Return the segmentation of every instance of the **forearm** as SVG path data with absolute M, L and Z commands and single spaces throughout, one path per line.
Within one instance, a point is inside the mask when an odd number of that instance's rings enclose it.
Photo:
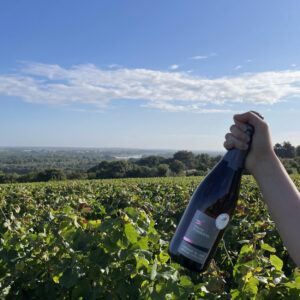
M 256 169 L 252 172 L 261 190 L 264 200 L 266 203 L 271 216 L 274 221 L 285 246 L 298 267 L 300 267 L 300 196 L 299 192 L 277 157 L 274 153 L 256 167 Z

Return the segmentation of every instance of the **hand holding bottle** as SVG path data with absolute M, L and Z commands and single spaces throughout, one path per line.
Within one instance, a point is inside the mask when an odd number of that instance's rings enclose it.
M 248 148 L 247 142 L 248 140 L 245 133 L 246 127 L 246 123 L 253 125 L 255 130 L 252 140 L 251 149 L 247 157 L 245 164 L 246 168 L 250 171 L 255 178 L 260 188 L 270 214 L 276 225 L 283 242 L 294 261 L 300 268 L 300 240 L 299 236 L 300 220 L 300 193 L 273 150 L 270 134 L 269 127 L 266 122 L 262 120 L 259 116 L 252 112 L 248 112 L 243 114 L 235 115 L 234 120 L 235 124 L 231 126 L 230 131 L 225 137 L 224 147 L 227 149 L 235 148 L 245 150 Z
M 269 127 L 267 123 L 261 118 L 256 114 L 252 112 L 246 112 L 248 113 L 234 115 L 234 122 L 235 124 L 230 127 L 230 133 L 227 133 L 225 137 L 224 147 L 228 150 L 234 148 L 242 150 L 248 149 L 249 136 L 245 132 L 247 128 L 246 122 L 254 127 L 255 133 L 252 139 L 252 143 L 251 150 L 248 155 L 246 160 L 245 167 L 253 174 L 256 172 L 258 172 L 261 166 L 274 155 L 270 133 Z

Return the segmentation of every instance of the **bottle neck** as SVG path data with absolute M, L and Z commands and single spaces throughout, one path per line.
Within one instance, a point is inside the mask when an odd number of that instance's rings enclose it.
M 222 160 L 227 162 L 229 167 L 236 171 L 240 169 L 241 170 L 244 168 L 245 160 L 248 153 L 248 150 L 231 149 L 226 153 L 222 159 Z

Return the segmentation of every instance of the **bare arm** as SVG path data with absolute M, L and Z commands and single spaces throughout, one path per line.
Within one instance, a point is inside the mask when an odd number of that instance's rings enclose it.
M 235 125 L 231 126 L 231 133 L 226 135 L 226 140 L 224 144 L 225 148 L 229 149 L 233 147 L 241 149 L 245 149 L 248 147 L 247 142 L 247 137 L 244 132 L 246 128 L 245 123 L 247 122 L 255 127 L 255 133 L 253 137 L 251 150 L 246 161 L 246 167 L 252 174 L 256 180 L 261 190 L 264 199 L 266 203 L 271 216 L 274 221 L 282 240 L 294 262 L 300 267 L 300 194 L 273 150 L 268 124 L 254 114 L 250 112 L 243 114 L 234 116 Z

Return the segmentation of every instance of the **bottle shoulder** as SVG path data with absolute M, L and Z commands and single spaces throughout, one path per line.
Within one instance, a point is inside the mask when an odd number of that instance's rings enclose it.
M 241 171 L 236 171 L 229 167 L 228 167 L 226 162 L 221 161 L 202 181 L 197 188 L 194 193 L 191 200 L 195 204 L 193 205 L 202 211 L 206 211 L 209 207 L 218 206 L 218 211 L 221 211 L 220 207 L 230 206 L 235 200 L 239 190 L 241 177 Z

